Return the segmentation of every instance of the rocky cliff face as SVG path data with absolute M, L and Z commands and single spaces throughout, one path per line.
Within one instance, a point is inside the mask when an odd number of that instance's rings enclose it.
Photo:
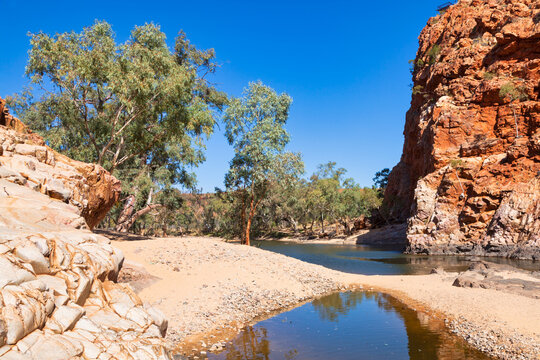
M 41 138 L 27 129 L 21 122 L 9 115 L 0 98 L 0 357 L 8 359 L 110 359 L 114 358 L 153 359 L 170 359 L 162 337 L 166 330 L 167 322 L 159 311 L 142 303 L 129 286 L 114 283 L 124 259 L 122 253 L 112 247 L 108 238 L 91 233 L 88 229 L 99 221 L 116 201 L 120 191 L 119 182 L 101 167 L 74 161 L 55 152 L 46 146 Z
M 466 253 L 540 259 L 540 2 L 533 0 L 461 0 L 436 17 L 431 18 L 419 37 L 419 49 L 414 64 L 413 80 L 414 84 L 411 107 L 406 116 L 404 149 L 400 163 L 393 169 L 385 195 L 385 202 L 393 219 L 408 220 L 408 251 L 415 253 Z

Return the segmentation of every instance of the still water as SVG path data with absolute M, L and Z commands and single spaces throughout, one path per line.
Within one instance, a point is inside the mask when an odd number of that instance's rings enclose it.
M 325 360 L 330 359 L 438 359 L 442 360 L 489 359 L 489 357 L 472 348 L 463 340 L 445 330 L 444 325 L 441 321 L 431 319 L 425 314 L 410 309 L 389 295 L 373 292 L 354 291 L 356 292 L 335 293 L 258 323 L 244 328 L 241 333 L 218 354 L 208 354 L 209 359 L 223 359 L 227 360 L 250 359 Z
M 433 268 L 440 267 L 453 272 L 466 270 L 472 261 L 479 257 L 465 256 L 437 256 L 407 255 L 402 253 L 401 249 L 391 248 L 382 248 L 360 245 L 300 244 L 292 242 L 272 241 L 261 241 L 254 244 L 263 249 L 279 253 L 308 262 L 313 263 L 344 272 L 369 275 L 400 275 L 429 274 Z M 532 271 L 540 271 L 540 263 L 526 260 L 516 260 L 501 258 L 488 258 L 482 257 L 481 260 L 506 264 Z
M 304 360 L 340 359 L 438 359 L 442 360 L 489 359 L 486 355 L 469 346 L 464 340 L 448 332 L 442 321 L 433 319 L 421 312 L 413 310 L 389 295 L 373 292 L 357 291 L 331 294 L 243 329 L 241 333 L 218 354 L 208 354 L 210 359 L 236 360 L 241 359 L 291 359 Z M 441 267 L 448 271 L 464 271 L 476 257 L 466 256 L 429 256 L 405 255 L 398 249 L 353 245 L 306 244 L 276 241 L 262 241 L 255 244 L 261 248 L 344 272 L 372 275 L 413 274 L 426 274 L 436 267 Z M 508 264 L 528 270 L 540 270 L 540 262 L 522 261 L 494 258 L 482 258 L 482 260 Z

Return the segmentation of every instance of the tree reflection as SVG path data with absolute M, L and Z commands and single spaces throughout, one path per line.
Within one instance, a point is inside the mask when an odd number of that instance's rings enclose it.
M 246 326 L 236 338 L 231 343 L 226 346 L 224 350 L 227 360 L 238 360 L 242 359 L 249 360 L 266 360 L 270 359 L 270 342 L 268 339 L 267 329 L 263 327 Z M 297 357 L 298 352 L 295 348 L 283 354 L 284 359 L 289 360 L 293 360 Z
M 312 305 L 317 312 L 321 320 L 337 322 L 340 315 L 345 315 L 364 300 L 371 300 L 376 302 L 379 307 L 389 312 L 395 313 L 403 322 L 407 334 L 409 357 L 412 360 L 434 359 L 447 360 L 476 359 L 487 358 L 482 354 L 469 346 L 461 339 L 447 331 L 443 322 L 432 318 L 425 313 L 413 310 L 397 299 L 387 294 L 376 292 L 367 292 L 357 291 L 355 292 L 336 293 L 313 301 Z
M 364 293 L 360 292 L 347 292 L 343 293 L 335 293 L 315 300 L 311 303 L 313 307 L 317 312 L 321 320 L 328 321 L 337 322 L 339 315 L 345 315 L 352 309 L 361 303 L 364 297 Z
M 244 360 L 256 360 L 279 359 L 293 360 L 306 359 L 328 359 L 329 349 L 346 350 L 336 353 L 336 358 L 350 359 L 363 358 L 385 358 L 394 351 L 381 345 L 394 340 L 403 351 L 403 344 L 408 345 L 408 359 L 417 360 L 432 359 L 449 360 L 489 359 L 489 357 L 467 345 L 465 341 L 447 331 L 443 321 L 434 319 L 424 312 L 411 309 L 395 298 L 384 293 L 356 291 L 356 292 L 335 293 L 313 301 L 311 304 L 317 315 L 310 311 L 299 312 L 304 315 L 301 320 L 296 316 L 296 323 L 303 322 L 302 326 L 282 327 L 276 322 L 268 324 L 268 331 L 263 322 L 255 326 L 248 326 L 219 354 L 210 354 L 211 359 Z M 370 317 L 370 322 L 362 318 L 364 312 L 350 313 L 353 309 L 358 308 L 364 302 L 371 305 L 369 309 L 375 304 L 386 313 L 392 313 L 401 320 L 387 322 L 382 318 Z M 319 330 L 329 327 L 322 324 L 326 322 L 338 322 L 342 316 L 354 317 L 352 334 L 345 331 L 327 333 Z M 401 334 L 397 339 L 394 327 L 401 322 L 406 332 L 406 337 Z M 368 343 L 358 341 L 361 336 L 375 333 L 381 335 L 365 337 L 370 339 Z M 302 335 L 291 333 L 290 329 L 302 330 Z M 283 346 L 290 346 L 291 350 L 283 352 Z M 351 321 L 345 329 L 351 330 Z M 274 349 L 270 344 L 274 339 Z

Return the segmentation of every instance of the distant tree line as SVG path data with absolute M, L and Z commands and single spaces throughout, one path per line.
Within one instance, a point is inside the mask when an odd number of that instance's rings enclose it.
M 361 215 L 368 216 L 380 206 L 382 190 L 386 185 L 388 168 L 377 174 L 373 188 L 362 188 L 345 176 L 346 170 L 331 162 L 323 165 L 307 180 L 303 178 L 304 166 L 300 154 L 285 151 L 290 138 L 285 128 L 292 100 L 286 93 L 279 94 L 259 81 L 250 83 L 240 98 L 229 97 L 206 79 L 217 70 L 214 50 L 201 50 L 192 45 L 182 31 L 177 37 L 173 51 L 167 46 L 165 34 L 154 24 L 135 27 L 126 42 L 118 44 L 110 25 L 105 22 L 97 22 L 79 33 L 71 32 L 51 36 L 43 33 L 31 34 L 29 57 L 26 73 L 32 84 L 21 93 L 8 98 L 8 104 L 23 121 L 43 136 L 49 146 L 75 159 L 99 164 L 122 181 L 122 199 L 99 226 L 124 231 L 164 235 L 194 232 L 239 238 L 242 243 L 249 244 L 252 236 L 261 236 L 284 230 L 294 233 L 325 233 L 329 225 L 339 225 L 347 235 L 351 232 L 353 220 Z M 195 175 L 189 170 L 203 162 L 205 141 L 213 132 L 219 119 L 224 124 L 227 139 L 235 153 L 224 181 L 225 187 L 212 194 L 197 194 Z

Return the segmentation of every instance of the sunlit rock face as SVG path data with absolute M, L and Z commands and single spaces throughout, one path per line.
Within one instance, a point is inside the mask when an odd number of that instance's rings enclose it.
M 413 253 L 447 254 L 463 253 L 540 259 L 540 2 L 532 0 L 463 0 L 445 10 L 443 14 L 430 19 L 419 38 L 419 49 L 414 64 L 412 102 L 406 116 L 404 149 L 400 163 L 392 170 L 384 201 L 393 219 L 408 221 L 408 250 Z
M 18 359 L 102 359 L 123 358 L 146 359 L 170 359 L 163 339 L 168 323 L 159 311 L 143 304 L 129 286 L 115 283 L 124 258 L 121 252 L 113 248 L 107 238 L 93 233 L 88 229 L 98 223 L 118 198 L 120 190 L 119 182 L 101 167 L 74 161 L 48 148 L 40 137 L 32 133 L 19 121 L 9 115 L 0 98 L 0 357 Z

